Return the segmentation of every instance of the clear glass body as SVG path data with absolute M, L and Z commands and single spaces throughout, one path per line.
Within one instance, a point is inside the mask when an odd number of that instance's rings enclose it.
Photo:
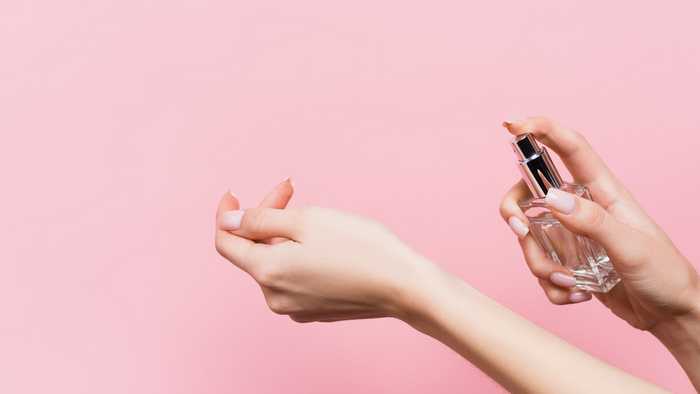
M 552 260 L 570 269 L 573 273 L 576 280 L 576 288 L 596 292 L 607 292 L 615 286 L 620 280 L 611 263 L 606 251 L 597 243 L 586 237 L 574 234 L 565 228 L 551 213 L 545 203 L 543 198 L 534 198 L 520 203 L 521 208 L 529 220 L 531 233 L 541 247 Z M 560 189 L 587 199 L 592 199 L 586 187 L 582 185 L 565 183 Z

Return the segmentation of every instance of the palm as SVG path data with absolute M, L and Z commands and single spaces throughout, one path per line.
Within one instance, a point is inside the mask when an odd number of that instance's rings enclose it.
M 628 285 L 624 280 L 608 293 L 602 293 L 596 294 L 596 298 L 607 307 L 617 316 L 626 321 L 633 327 L 643 330 L 648 330 L 655 324 L 656 320 L 648 311 L 649 307 L 637 294 L 634 288 L 628 290 Z
M 594 188 L 594 195 L 599 195 L 602 200 L 615 201 L 608 205 L 608 213 L 645 239 L 644 245 L 640 245 L 641 250 L 653 251 L 659 254 L 659 259 L 650 259 L 647 253 L 639 255 L 622 253 L 613 262 L 622 279 L 621 283 L 606 294 L 597 294 L 596 297 L 616 315 L 638 329 L 649 330 L 660 321 L 682 311 L 677 310 L 674 300 L 669 300 L 669 294 L 683 294 L 691 287 L 693 275 L 692 267 L 675 249 L 667 236 L 640 207 L 626 190 L 622 196 L 611 196 L 603 190 Z M 684 272 L 688 275 L 678 275 Z

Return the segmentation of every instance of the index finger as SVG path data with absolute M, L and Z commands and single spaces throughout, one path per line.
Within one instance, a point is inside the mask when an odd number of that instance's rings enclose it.
M 237 198 L 230 192 L 228 192 L 221 197 L 217 210 L 217 219 L 215 239 L 215 247 L 218 253 L 242 270 L 248 273 L 255 278 L 255 274 L 257 267 L 261 265 L 261 261 L 271 259 L 270 248 L 273 246 L 262 244 L 257 244 L 250 240 L 234 235 L 227 231 L 221 229 L 218 223 L 220 216 L 226 212 L 233 210 L 237 210 L 240 206 Z
M 615 200 L 620 194 L 623 188 L 604 162 L 583 136 L 572 130 L 561 127 L 546 117 L 532 117 L 516 122 L 504 122 L 503 124 L 511 134 L 516 135 L 527 133 L 532 133 L 537 139 L 557 153 L 571 173 L 577 183 L 581 183 L 589 187 L 601 204 L 606 205 Z
M 287 177 L 270 192 L 262 201 L 258 206 L 261 208 L 275 208 L 282 209 L 286 208 L 294 193 L 294 187 L 291 178 Z M 271 244 L 276 244 L 284 242 L 288 240 L 279 236 L 261 241 L 264 243 Z

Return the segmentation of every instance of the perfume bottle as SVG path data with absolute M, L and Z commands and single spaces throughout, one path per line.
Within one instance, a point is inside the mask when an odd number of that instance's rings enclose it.
M 548 190 L 552 187 L 571 193 L 583 198 L 592 199 L 588 189 L 582 185 L 564 182 L 552 161 L 546 148 L 540 145 L 530 133 L 517 136 L 512 144 L 519 161 L 519 166 L 524 180 L 534 197 L 518 203 L 529 220 L 531 234 L 548 256 L 554 261 L 570 269 L 576 280 L 576 287 L 583 290 L 606 293 L 620 281 L 605 250 L 591 239 L 570 232 L 552 215 L 544 200 Z

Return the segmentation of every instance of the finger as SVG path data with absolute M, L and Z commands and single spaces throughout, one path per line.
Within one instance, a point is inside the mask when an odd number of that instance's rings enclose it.
M 264 208 L 271 208 L 284 209 L 292 198 L 294 190 L 292 182 L 290 178 L 287 178 L 280 183 L 269 193 L 265 197 L 257 207 Z
M 216 217 L 218 218 L 222 213 L 226 211 L 235 210 L 239 209 L 240 205 L 238 199 L 230 190 L 223 195 L 220 199 L 219 205 L 217 207 Z
M 622 187 L 603 161 L 582 135 L 569 129 L 561 127 L 545 117 L 532 117 L 524 120 L 513 122 L 503 122 L 505 126 L 511 134 L 518 135 L 526 133 L 531 133 L 540 141 L 556 152 L 569 170 L 576 181 L 593 188 L 596 199 L 605 205 L 611 204 L 623 190 Z
M 293 183 L 290 178 L 286 178 L 273 189 L 261 202 L 257 207 L 264 208 L 273 208 L 282 209 L 286 208 L 293 195 L 294 191 Z M 261 242 L 268 244 L 276 244 L 287 241 L 286 239 L 279 237 L 266 239 Z
M 594 240 L 606 250 L 618 270 L 624 273 L 646 262 L 649 254 L 647 248 L 650 243 L 646 235 L 620 222 L 595 202 L 551 187 L 545 199 L 546 204 L 550 207 L 553 215 L 569 230 L 576 234 L 583 235 Z
M 544 280 L 548 280 L 553 284 L 560 287 L 567 288 L 575 286 L 576 280 L 567 269 L 559 264 L 553 261 L 543 252 L 541 248 L 532 237 L 529 237 L 529 230 L 526 217 L 517 202 L 531 196 L 531 194 L 523 181 L 520 181 L 510 189 L 502 201 L 500 211 L 502 216 L 508 223 L 514 233 L 518 236 L 527 264 L 531 271 L 535 276 Z
M 563 288 L 572 288 L 577 282 L 569 270 L 551 259 L 537 243 L 532 236 L 528 236 L 523 239 L 519 240 L 527 265 L 534 276 L 541 280 L 547 281 L 551 284 Z
M 591 299 L 592 295 L 587 292 L 575 290 L 570 291 L 556 286 L 546 280 L 539 279 L 539 283 L 550 302 L 556 305 L 562 305 L 585 302 Z
M 514 233 L 520 238 L 524 237 L 529 233 L 528 225 L 528 221 L 525 215 L 522 211 L 518 203 L 523 200 L 531 196 L 531 194 L 524 182 L 521 180 L 512 187 L 507 193 L 503 199 L 500 206 L 500 213 L 502 217 L 509 225 Z
M 260 240 L 275 237 L 282 237 L 294 240 L 297 240 L 298 232 L 297 224 L 300 213 L 296 210 L 287 209 L 259 208 L 253 208 L 251 209 L 222 212 L 219 221 L 219 228 L 223 230 L 230 231 L 239 236 L 252 240 Z
M 264 257 L 262 252 L 265 245 L 255 245 L 252 241 L 233 235 L 228 232 L 221 229 L 217 226 L 215 237 L 215 246 L 220 255 L 232 262 L 236 266 L 252 275 L 257 262 Z M 225 213 L 239 208 L 239 203 L 237 199 L 231 192 L 227 192 L 220 200 L 217 210 L 217 218 L 219 218 Z

